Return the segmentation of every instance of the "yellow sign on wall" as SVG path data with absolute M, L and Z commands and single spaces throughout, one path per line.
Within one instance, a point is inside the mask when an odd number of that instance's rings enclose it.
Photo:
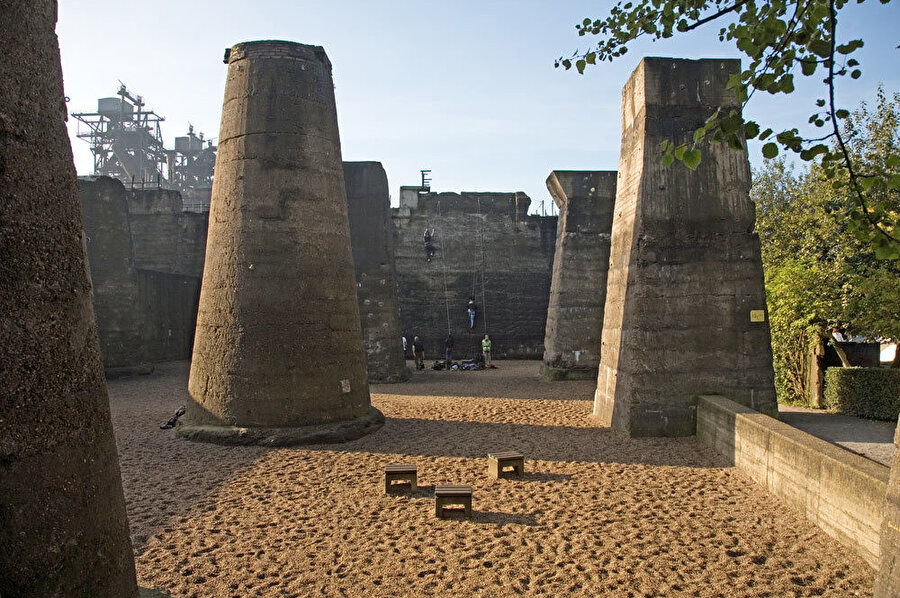
M 764 310 L 750 310 L 750 322 L 765 322 L 765 314 Z

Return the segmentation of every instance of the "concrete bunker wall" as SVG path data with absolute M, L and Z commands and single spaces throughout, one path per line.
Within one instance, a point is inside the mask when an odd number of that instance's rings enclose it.
M 450 325 L 455 341 L 454 358 L 470 358 L 479 348 L 486 329 L 493 340 L 493 358 L 518 358 L 539 359 L 543 354 L 544 335 L 556 238 L 557 218 L 526 214 L 531 200 L 523 193 L 441 193 L 421 192 L 416 188 L 401 188 L 400 208 L 393 209 L 395 257 L 399 295 L 401 330 L 410 338 L 417 334 L 425 344 L 426 359 L 443 357 L 443 343 L 448 331 L 448 304 Z M 430 262 L 426 260 L 423 235 L 426 228 L 435 230 L 433 243 L 436 253 Z M 469 330 L 466 309 L 468 298 L 474 294 L 478 308 L 475 329 Z
M 401 341 L 394 260 L 393 238 L 388 181 L 383 165 L 378 162 L 343 162 L 343 168 L 348 208 L 351 243 L 356 279 L 356 287 L 364 345 L 366 352 L 369 382 L 396 382 L 408 379 Z
M 196 314 L 206 241 L 208 214 L 183 212 L 181 197 L 177 191 L 159 189 L 130 190 L 113 178 L 79 179 L 79 194 L 84 214 L 88 256 L 94 289 L 94 304 L 98 325 L 101 349 L 106 369 L 134 366 L 144 362 L 157 362 L 190 358 L 196 320 Z

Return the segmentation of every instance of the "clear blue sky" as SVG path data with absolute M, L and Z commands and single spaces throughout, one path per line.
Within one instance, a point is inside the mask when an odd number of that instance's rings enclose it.
M 739 57 L 732 46 L 717 41 L 717 25 L 709 26 L 683 38 L 634 45 L 624 58 L 589 69 L 584 76 L 554 68 L 554 59 L 588 47 L 591 39 L 578 37 L 573 26 L 585 17 L 605 17 L 613 2 L 565 0 L 473 1 L 389 0 L 380 1 L 272 0 L 239 1 L 161 0 L 136 5 L 118 0 L 61 0 L 57 30 L 70 112 L 96 110 L 96 98 L 114 96 L 120 79 L 166 120 L 162 129 L 167 147 L 192 124 L 209 137 L 217 137 L 227 67 L 222 62 L 224 49 L 238 42 L 261 39 L 282 39 L 323 46 L 333 63 L 343 160 L 377 160 L 385 165 L 394 202 L 401 185 L 417 184 L 420 169 L 432 168 L 434 191 L 524 191 L 533 199 L 533 210 L 550 197 L 543 182 L 554 169 L 616 170 L 619 156 L 621 88 L 641 57 L 649 55 L 691 58 Z M 849 5 L 838 25 L 842 40 L 862 36 L 867 44 L 860 54 L 864 75 L 857 81 L 843 81 L 839 98 L 850 109 L 871 98 L 880 81 L 889 92 L 900 91 L 900 0 L 886 6 L 871 0 L 861 6 Z M 757 95 L 752 101 L 746 115 L 779 126 L 806 122 L 820 93 L 817 76 L 788 99 Z M 92 162 L 87 143 L 74 138 L 75 120 L 69 121 L 78 174 L 91 174 Z M 758 143 L 752 145 L 751 162 L 760 163 Z

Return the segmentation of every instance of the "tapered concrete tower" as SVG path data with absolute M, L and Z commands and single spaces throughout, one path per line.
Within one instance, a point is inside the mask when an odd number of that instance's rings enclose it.
M 137 597 L 133 555 L 94 317 L 72 153 L 65 126 L 66 113 L 58 44 L 54 31 L 57 5 L 53 0 L 0 0 L 0 177 L 0 596 L 35 598 L 82 596 Z
M 548 380 L 583 379 L 596 378 L 600 359 L 601 337 L 609 260 L 610 239 L 616 188 L 616 171 L 553 171 L 545 183 L 559 210 L 558 226 L 545 337 L 545 347 L 541 372 Z
M 623 136 L 613 226 L 599 374 L 593 413 L 617 430 L 632 436 L 678 436 L 695 434 L 697 394 L 720 394 L 765 413 L 777 413 L 759 239 L 753 232 L 756 211 L 749 197 L 750 170 L 746 151 L 705 142 L 702 161 L 695 172 L 679 164 L 666 168 L 658 155 L 662 140 L 692 144 L 692 133 L 718 108 L 740 110 L 740 104 L 726 87 L 729 75 L 740 71 L 740 61 L 646 58 L 640 63 L 623 90 Z
M 379 414 L 371 408 L 359 318 L 331 66 L 323 48 L 280 41 L 259 41 L 239 44 L 227 51 L 228 73 L 211 206 L 209 232 L 189 387 L 192 400 L 179 434 L 193 438 L 224 442 L 280 444 L 347 439 L 378 426 Z M 332 425 L 333 436 L 314 426 Z

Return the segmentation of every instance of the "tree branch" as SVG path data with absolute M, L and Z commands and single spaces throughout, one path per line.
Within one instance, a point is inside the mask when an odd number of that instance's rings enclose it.
M 830 40 L 830 54 L 831 58 L 828 64 L 829 74 L 827 81 L 829 90 L 829 112 L 833 127 L 834 134 L 838 142 L 849 177 L 851 186 L 866 219 L 878 232 L 892 242 L 897 243 L 900 239 L 896 238 L 883 229 L 871 216 L 864 196 L 858 182 L 858 176 L 854 171 L 851 158 L 842 135 L 836 115 L 834 81 L 834 70 L 836 46 L 836 29 L 837 25 L 836 10 L 834 4 L 835 0 L 829 0 L 829 18 L 831 39 Z
M 750 0 L 741 0 L 732 6 L 721 10 L 714 14 L 699 20 L 687 27 L 684 32 L 690 31 L 719 18 L 731 12 L 734 12 L 744 5 L 746 5 Z

